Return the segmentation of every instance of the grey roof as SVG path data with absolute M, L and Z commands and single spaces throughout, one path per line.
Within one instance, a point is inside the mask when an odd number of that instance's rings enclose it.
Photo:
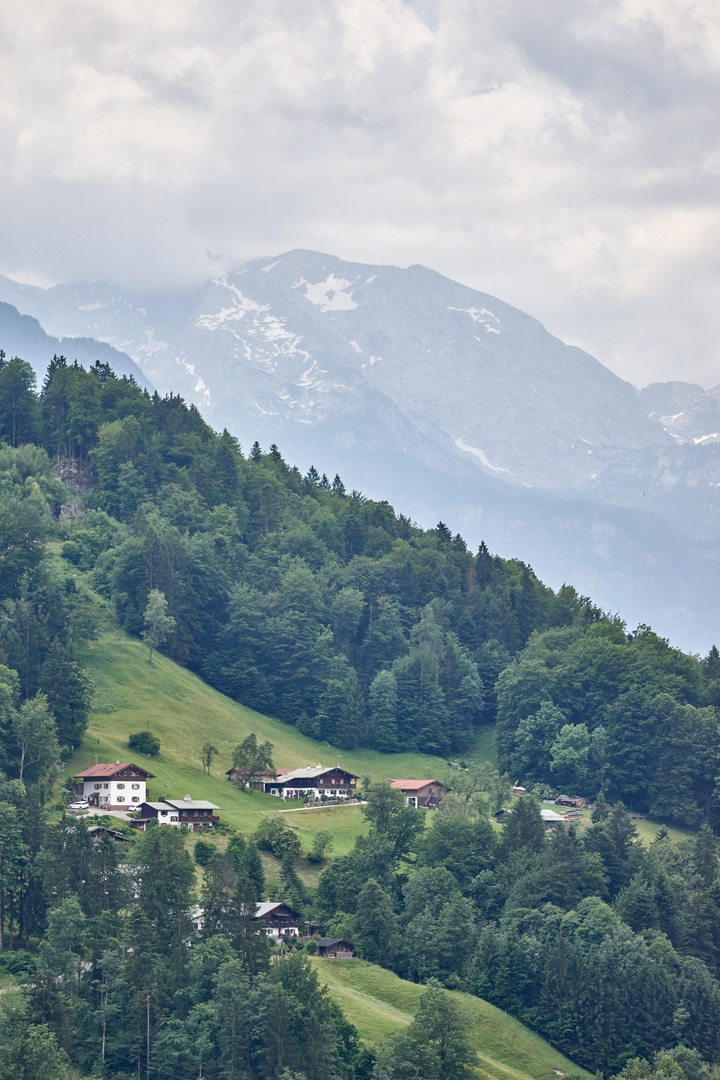
M 294 780 L 319 778 L 323 774 L 339 770 L 356 779 L 355 775 L 338 765 L 329 767 L 319 766 L 308 768 L 297 769 L 280 775 L 276 782 L 280 784 L 285 784 Z
M 200 809 L 219 810 L 220 808 L 210 802 L 202 800 L 163 799 L 164 809 L 168 805 L 179 810 L 186 809 Z M 151 806 L 156 804 L 147 804 Z
M 540 812 L 542 817 L 544 821 L 549 822 L 561 822 L 565 820 L 562 816 L 551 810 L 547 809 L 541 809 Z
M 300 918 L 299 913 L 295 912 L 290 904 L 280 901 L 282 902 L 262 902 L 257 904 L 255 918 L 260 918 L 270 913 L 274 910 L 280 907 L 287 907 Z
M 169 807 L 166 801 L 156 802 L 145 801 L 140 805 L 144 806 L 148 806 L 156 810 L 160 811 L 169 812 Z

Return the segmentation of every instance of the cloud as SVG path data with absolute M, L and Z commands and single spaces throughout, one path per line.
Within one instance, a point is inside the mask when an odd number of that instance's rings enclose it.
M 720 307 L 716 298 L 720 155 L 715 120 L 720 74 L 720 10 L 707 0 L 545 0 L 314 0 L 200 0 L 111 3 L 107 0 L 9 0 L 0 13 L 0 271 L 27 280 L 110 279 L 126 285 L 161 287 L 198 281 L 226 261 L 303 246 L 371 262 L 423 263 L 528 310 L 564 339 L 583 346 L 636 384 L 669 377 L 720 383 Z

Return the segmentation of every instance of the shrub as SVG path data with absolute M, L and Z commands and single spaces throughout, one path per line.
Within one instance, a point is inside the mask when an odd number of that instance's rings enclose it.
M 194 859 L 197 865 L 202 867 L 206 867 L 213 857 L 215 852 L 215 848 L 213 844 L 203 839 L 198 839 L 195 844 L 194 849 Z
M 148 731 L 141 731 L 130 735 L 127 744 L 128 748 L 138 753 L 151 757 L 156 757 L 160 749 L 160 741 L 156 736 Z

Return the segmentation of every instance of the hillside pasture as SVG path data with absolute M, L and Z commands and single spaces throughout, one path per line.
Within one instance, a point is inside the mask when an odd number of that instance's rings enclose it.
M 478 1054 L 479 1074 L 491 1080 L 554 1080 L 558 1073 L 590 1076 L 543 1039 L 499 1009 L 480 999 L 464 993 L 449 991 L 464 1015 L 468 1026 L 469 1041 Z M 390 971 L 357 959 L 343 960 L 314 958 L 313 962 L 320 979 L 351 1022 L 357 1027 L 361 1038 L 375 1047 L 411 1020 L 424 990 L 423 986 L 402 979 Z

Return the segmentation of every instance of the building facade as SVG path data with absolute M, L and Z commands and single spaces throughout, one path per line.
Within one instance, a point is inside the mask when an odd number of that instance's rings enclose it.
M 445 785 L 436 780 L 392 779 L 391 787 L 402 792 L 405 797 L 406 806 L 432 808 L 436 808 L 448 790 Z
M 74 790 L 76 797 L 86 799 L 92 806 L 108 810 L 137 810 L 147 799 L 146 781 L 155 775 L 131 763 L 118 762 L 113 764 L 107 763 L 97 764 L 75 775 L 76 786 Z
M 254 919 L 263 923 L 267 935 L 273 937 L 281 937 L 285 935 L 299 936 L 302 916 L 286 902 L 267 902 L 258 903 Z
M 358 776 L 342 769 L 338 765 L 329 768 L 319 765 L 293 770 L 279 769 L 275 777 L 261 777 L 251 783 L 251 788 L 284 798 L 303 799 L 320 799 L 321 795 L 333 798 L 347 799 L 354 796 Z M 234 780 L 235 769 L 227 771 L 228 778 Z
M 213 826 L 218 823 L 219 817 L 215 812 L 221 808 L 209 802 L 202 800 L 192 800 L 188 795 L 181 800 L 177 800 L 166 798 L 156 802 L 144 802 L 140 807 L 141 818 L 135 823 L 143 832 L 151 820 L 156 819 L 159 824 L 166 824 L 173 827 L 186 826 L 191 832 L 198 832 Z

